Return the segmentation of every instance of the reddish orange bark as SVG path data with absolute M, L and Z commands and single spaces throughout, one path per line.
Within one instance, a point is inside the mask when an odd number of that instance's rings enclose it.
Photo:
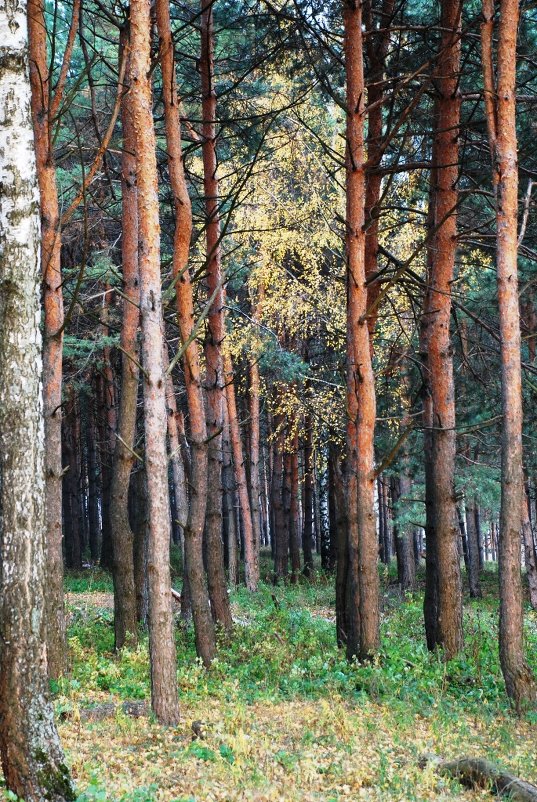
M 518 175 L 516 119 L 516 51 L 519 10 L 518 0 L 501 0 L 497 55 L 497 82 L 494 86 L 492 54 L 494 7 L 492 0 L 484 0 L 482 34 L 485 105 L 496 195 L 496 261 L 500 333 L 502 400 L 501 493 L 499 552 L 500 603 L 499 637 L 500 641 L 500 659 L 508 695 L 519 710 L 536 700 L 537 689 L 534 677 L 525 660 L 523 633 L 523 607 L 520 542 L 523 525 L 524 493 L 522 433 L 523 412 L 522 405 L 521 345 L 517 263 Z
M 206 421 L 201 380 L 199 347 L 194 335 L 194 311 L 192 285 L 188 265 L 190 242 L 192 230 L 192 214 L 182 158 L 180 114 L 174 67 L 173 48 L 168 0 L 157 0 L 156 7 L 157 24 L 159 32 L 167 149 L 171 188 L 174 196 L 175 222 L 173 262 L 179 328 L 184 350 L 183 360 L 192 449 L 189 515 L 185 532 L 185 557 L 196 637 L 196 648 L 205 665 L 210 665 L 215 653 L 215 636 L 209 601 L 202 550 L 206 511 L 208 458 Z
M 205 220 L 207 283 L 208 294 L 213 300 L 207 319 L 207 334 L 204 348 L 206 365 L 207 429 L 208 440 L 208 489 L 206 527 L 208 585 L 214 619 L 229 631 L 233 625 L 225 578 L 222 533 L 222 442 L 224 389 L 222 351 L 222 343 L 225 335 L 224 322 L 224 294 L 221 264 L 219 196 L 216 143 L 216 93 L 214 83 L 214 61 L 213 0 L 201 0 L 201 41 L 200 64 L 202 96 L 202 147 L 205 205 Z
M 110 522 L 113 550 L 114 608 L 115 645 L 118 650 L 128 642 L 132 644 L 137 642 L 137 615 L 134 564 L 134 536 L 129 521 L 128 502 L 130 479 L 135 458 L 134 453 L 139 378 L 137 337 L 139 319 L 138 219 L 136 177 L 136 137 L 133 125 L 131 102 L 131 93 L 123 94 L 121 114 L 123 138 L 121 179 L 122 185 L 122 246 L 123 311 L 121 334 L 122 360 L 121 388 L 111 487 L 110 512 Z M 122 50 L 128 48 L 127 32 L 122 30 L 121 39 Z M 126 84 L 130 83 L 130 57 L 126 69 Z
M 43 388 L 45 431 L 47 582 L 46 602 L 48 666 L 50 677 L 58 677 L 65 669 L 65 626 L 63 600 L 62 513 L 62 475 L 61 430 L 63 326 L 64 317 L 61 266 L 61 242 L 59 208 L 51 134 L 50 79 L 47 56 L 47 36 L 44 15 L 44 0 L 28 0 L 28 22 L 32 100 L 32 110 L 40 199 L 41 221 L 41 260 L 43 279 L 44 332 L 43 361 Z M 79 2 L 74 4 L 71 30 L 76 30 L 78 23 Z M 56 97 L 61 96 L 65 79 L 64 74 L 56 88 Z M 68 49 L 63 63 L 68 64 Z
M 153 127 L 150 58 L 150 0 L 131 0 L 131 96 L 133 123 L 136 136 L 138 200 L 140 297 L 144 402 L 145 455 L 149 509 L 148 581 L 149 593 L 149 632 L 152 708 L 160 724 L 175 725 L 179 717 L 176 670 L 176 658 L 170 585 L 169 547 L 170 543 L 170 521 L 166 432 L 165 376 L 163 366 L 163 327 L 160 266 L 160 234 L 155 132 Z
M 364 88 L 362 21 L 361 7 L 352 0 L 345 0 L 343 7 L 347 118 L 346 133 L 346 246 L 347 270 L 347 469 L 349 568 L 351 591 L 349 595 L 347 655 L 366 658 L 376 651 L 379 645 L 379 584 L 377 566 L 378 553 L 374 504 L 374 450 L 373 445 L 376 410 L 375 392 L 368 329 L 365 318 L 367 307 L 364 218 L 365 194 L 364 151 Z
M 443 0 L 441 16 L 442 37 L 435 78 L 438 95 L 435 107 L 435 179 L 431 197 L 433 209 L 430 219 L 433 230 L 431 241 L 432 264 L 429 279 L 429 307 L 427 365 L 431 395 L 433 423 L 432 439 L 433 507 L 435 529 L 438 587 L 437 642 L 443 646 L 445 659 L 452 659 L 463 646 L 462 616 L 462 591 L 459 550 L 459 530 L 457 521 L 455 491 L 455 455 L 456 451 L 454 382 L 450 332 L 451 304 L 451 290 L 454 274 L 457 239 L 457 220 L 456 215 L 459 147 L 460 103 L 458 88 L 460 65 L 460 36 L 461 6 L 457 0 Z

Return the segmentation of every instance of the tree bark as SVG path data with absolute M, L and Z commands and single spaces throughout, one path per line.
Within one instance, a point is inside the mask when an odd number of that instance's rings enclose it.
M 153 124 L 150 76 L 150 0 L 131 0 L 131 92 L 132 114 L 137 146 L 137 189 L 139 240 L 140 304 L 141 319 L 144 404 L 145 452 L 149 510 L 148 574 L 149 578 L 149 631 L 152 707 L 158 722 L 174 726 L 179 718 L 176 671 L 176 657 L 173 624 L 169 555 L 170 539 L 170 524 L 166 435 L 165 377 L 163 367 L 163 323 L 161 297 L 159 213 L 155 134 Z
M 313 454 L 312 431 L 311 418 L 307 416 L 305 422 L 304 465 L 304 506 L 303 543 L 302 541 L 304 562 L 303 571 L 304 575 L 309 578 L 313 570 L 313 555 L 312 551 L 313 541 L 313 494 L 314 490 L 313 465 Z
M 50 79 L 47 54 L 47 33 L 44 15 L 44 0 L 28 0 L 28 24 L 33 123 L 40 198 L 41 224 L 41 266 L 43 278 L 44 337 L 43 352 L 43 397 L 45 425 L 46 536 L 47 583 L 46 606 L 46 633 L 49 675 L 55 679 L 64 672 L 66 660 L 65 621 L 63 593 L 62 516 L 62 365 L 64 316 L 61 263 L 61 240 L 58 195 L 52 145 L 50 109 Z
M 123 310 L 121 333 L 122 363 L 120 402 L 112 472 L 110 507 L 110 521 L 113 550 L 114 615 L 115 647 L 120 650 L 124 645 L 134 646 L 137 641 L 137 612 L 134 567 L 134 536 L 130 526 L 128 506 L 130 478 L 135 459 L 134 455 L 139 375 L 137 338 L 140 300 L 138 257 L 138 221 L 136 175 L 137 167 L 136 158 L 137 146 L 131 104 L 131 94 L 128 90 L 122 97 L 121 117 L 123 137 L 121 175 L 122 197 L 122 254 Z M 121 33 L 120 47 L 125 55 L 129 46 L 128 34 L 124 29 Z M 127 60 L 125 74 L 126 86 L 130 86 L 130 56 L 125 56 Z
M 351 660 L 354 656 L 364 659 L 375 653 L 379 645 L 379 580 L 377 566 L 378 551 L 374 503 L 374 432 L 376 412 L 375 392 L 367 320 L 367 288 L 365 282 L 365 257 L 364 206 L 365 202 L 364 97 L 362 7 L 351 0 L 344 0 L 343 7 L 347 121 L 346 130 L 346 241 L 347 275 L 347 484 L 349 555 L 349 576 L 351 584 L 351 603 L 348 611 L 349 627 L 346 653 Z
M 476 519 L 475 498 L 467 500 L 465 505 L 466 513 L 465 517 L 468 548 L 468 575 L 470 596 L 473 598 L 482 598 L 482 593 L 479 578 L 479 546 L 478 535 L 476 525 Z
M 517 256 L 518 180 L 516 118 L 516 50 L 519 10 L 518 0 L 501 0 L 497 53 L 497 85 L 493 83 L 492 47 L 494 4 L 491 0 L 483 0 L 482 44 L 487 123 L 493 164 L 493 182 L 496 193 L 496 261 L 500 332 L 502 405 L 501 490 L 499 557 L 500 607 L 499 633 L 500 659 L 508 695 L 518 711 L 534 702 L 537 695 L 535 679 L 525 659 L 523 632 L 523 609 L 520 542 L 523 523 L 522 516 L 524 497 L 522 430 L 521 342 L 518 291 Z
M 224 321 L 224 293 L 221 263 L 219 202 L 219 192 L 217 172 L 216 131 L 216 95 L 214 83 L 214 53 L 213 0 L 201 0 L 201 37 L 200 64 L 202 99 L 202 147 L 205 205 L 205 225 L 208 297 L 213 299 L 207 320 L 207 334 L 204 347 L 206 366 L 207 427 L 208 445 L 208 491 L 205 535 L 207 550 L 207 565 L 208 587 L 214 620 L 228 630 L 232 630 L 232 620 L 225 575 L 222 534 L 223 529 L 222 516 L 222 440 L 224 389 L 222 345 L 225 336 Z
M 233 376 L 233 367 L 228 349 L 224 353 L 224 365 L 225 387 L 232 449 L 235 474 L 243 527 L 244 560 L 245 564 L 245 579 L 247 588 L 252 591 L 256 591 L 258 582 L 254 549 L 254 540 L 251 511 L 246 479 L 243 451 L 240 432 Z
M 175 76 L 169 6 L 169 0 L 156 0 L 156 12 L 160 43 L 166 137 L 170 182 L 174 198 L 175 220 L 173 259 L 173 274 L 175 283 L 179 328 L 184 351 L 183 360 L 192 449 L 191 456 L 189 514 L 185 531 L 185 562 L 195 631 L 196 651 L 208 667 L 214 657 L 216 645 L 203 559 L 203 536 L 206 515 L 208 456 L 207 431 L 200 371 L 200 354 L 194 331 L 194 309 L 192 285 L 188 264 L 192 224 L 192 210 L 185 177 L 182 153 L 180 111 Z
M 286 580 L 288 575 L 288 563 L 289 541 L 288 531 L 284 508 L 283 488 L 284 480 L 284 454 L 283 454 L 285 434 L 281 427 L 282 422 L 278 415 L 274 422 L 274 427 L 277 432 L 273 445 L 273 466 L 271 486 L 271 504 L 273 516 L 273 526 L 272 530 L 274 547 L 274 584 Z
M 429 323 L 427 363 L 432 403 L 432 464 L 438 592 L 437 643 L 442 646 L 446 660 L 453 658 L 463 646 L 462 614 L 462 589 L 459 550 L 459 529 L 457 519 L 454 478 L 456 445 L 455 428 L 455 398 L 450 330 L 451 302 L 451 287 L 453 282 L 457 241 L 457 220 L 456 216 L 459 149 L 460 103 L 458 88 L 460 65 L 460 40 L 461 6 L 459 0 L 443 0 L 441 11 L 442 38 L 435 73 L 437 92 L 435 107 L 434 150 L 435 158 L 430 240 L 432 252 L 431 272 L 428 286 L 430 316 Z
M 250 384 L 249 406 L 250 418 L 250 489 L 252 524 L 253 535 L 254 569 L 255 582 L 259 582 L 260 570 L 259 562 L 260 558 L 261 532 L 261 514 L 260 503 L 261 493 L 259 464 L 260 452 L 260 378 L 258 362 L 254 359 L 249 364 Z
M 47 663 L 45 624 L 50 632 L 51 619 L 47 620 L 45 597 L 51 566 L 46 564 L 45 473 L 42 391 L 42 344 L 40 328 L 39 201 L 34 148 L 28 56 L 28 33 L 25 2 L 5 4 L 0 14 L 0 192 L 0 396 L 0 690 L 0 750 L 4 779 L 8 790 L 30 802 L 74 800 L 75 796 L 54 723 L 52 707 L 47 698 Z M 63 665 L 60 652 L 53 655 L 58 668 Z M 61 501 L 56 524 L 61 525 Z M 63 649 L 61 638 L 56 644 Z

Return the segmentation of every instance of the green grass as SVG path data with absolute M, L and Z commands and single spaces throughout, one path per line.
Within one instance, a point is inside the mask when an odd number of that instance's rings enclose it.
M 422 783 L 415 767 L 423 744 L 449 757 L 478 742 L 480 752 L 531 779 L 537 779 L 533 750 L 525 747 L 518 729 L 537 724 L 536 714 L 531 712 L 520 722 L 514 717 L 504 691 L 497 650 L 497 577 L 492 569 L 483 575 L 484 599 L 466 600 L 464 616 L 465 642 L 463 653 L 446 665 L 440 654 L 427 652 L 424 639 L 421 592 L 401 599 L 393 583 L 393 570 L 381 568 L 383 587 L 381 650 L 370 664 L 348 663 L 335 641 L 333 578 L 318 570 L 314 582 L 274 587 L 263 582 L 255 595 L 241 587 L 230 594 L 236 623 L 232 636 L 218 633 L 218 657 L 208 672 L 196 657 L 192 627 L 176 626 L 177 673 L 182 710 L 189 716 L 220 722 L 213 726 L 223 735 L 192 743 L 188 730 L 179 747 L 174 736 L 161 750 L 167 761 L 177 762 L 186 774 L 198 767 L 188 793 L 197 781 L 227 783 L 227 798 L 241 798 L 238 789 L 256 787 L 288 777 L 283 799 L 301 799 L 300 782 L 290 779 L 312 759 L 324 787 L 334 790 L 318 799 L 336 799 L 347 781 L 348 764 L 365 745 L 371 750 L 361 783 L 370 784 L 383 800 L 437 798 Z M 84 594 L 84 604 L 71 603 L 68 632 L 72 670 L 55 688 L 56 713 L 71 716 L 76 710 L 103 700 L 151 699 L 146 634 L 142 633 L 138 649 L 113 653 L 113 611 L 87 603 L 89 593 L 111 591 L 110 577 L 97 570 L 65 578 L 69 592 Z M 136 787 L 105 788 L 100 772 L 88 757 L 81 768 L 84 791 L 78 802 L 152 802 L 156 800 L 204 800 L 205 795 L 165 792 L 166 770 L 157 773 L 151 737 L 143 730 L 148 745 L 135 748 L 145 768 Z M 274 711 L 275 722 L 290 711 L 287 723 L 271 732 L 271 713 L 260 728 L 261 753 L 250 754 L 237 734 L 252 725 L 249 710 Z M 130 738 L 138 736 L 140 725 L 120 718 L 112 725 L 111 747 L 115 738 L 124 739 L 122 759 L 131 752 Z M 537 672 L 537 614 L 526 611 L 527 656 Z M 84 738 L 99 739 L 99 724 L 85 724 Z M 448 783 L 434 789 L 458 796 L 457 785 Z M 319 730 L 314 712 L 323 709 L 327 724 Z M 107 743 L 94 759 L 107 765 Z M 264 577 L 270 576 L 270 567 L 265 556 Z

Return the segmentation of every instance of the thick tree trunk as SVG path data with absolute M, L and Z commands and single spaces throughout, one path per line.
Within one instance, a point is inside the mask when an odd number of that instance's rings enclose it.
M 188 264 L 192 224 L 192 211 L 184 171 L 182 155 L 180 113 L 175 77 L 169 7 L 169 0 L 156 0 L 156 11 L 160 42 L 166 136 L 170 182 L 174 198 L 175 220 L 173 264 L 179 326 L 184 352 L 183 360 L 191 437 L 190 504 L 185 536 L 185 560 L 195 633 L 197 653 L 208 667 L 215 654 L 215 635 L 209 600 L 203 557 L 203 536 L 206 515 L 208 456 L 207 431 L 200 368 L 199 347 L 194 335 L 194 309 L 192 285 Z
M 213 0 L 201 0 L 201 37 L 200 64 L 202 99 L 202 147 L 205 205 L 205 218 L 207 285 L 208 296 L 213 299 L 207 320 L 207 334 L 205 342 L 207 417 L 208 455 L 208 489 L 205 537 L 206 538 L 208 587 L 214 620 L 228 630 L 233 627 L 225 576 L 222 533 L 223 529 L 222 516 L 222 443 L 224 388 L 222 345 L 225 336 L 224 321 L 224 294 L 221 261 L 219 201 L 216 143 L 216 95 L 214 83 L 214 51 Z
M 493 158 L 493 181 L 496 191 L 496 258 L 500 335 L 502 401 L 501 494 L 499 556 L 500 606 L 499 636 L 500 640 L 500 659 L 508 695 L 518 710 L 535 701 L 537 691 L 534 677 L 525 660 L 523 632 L 523 609 L 520 544 L 523 521 L 524 482 L 523 478 L 522 423 L 521 347 L 517 265 L 518 176 L 516 118 L 516 50 L 519 10 L 518 0 L 501 0 L 497 53 L 497 87 L 493 82 L 492 51 L 494 4 L 491 0 L 484 0 L 482 36 L 485 98 L 490 147 Z
M 139 376 L 137 339 L 140 297 L 138 259 L 138 222 L 136 176 L 136 137 L 133 122 L 130 92 L 126 92 L 122 99 L 121 115 L 123 138 L 121 179 L 122 193 L 122 251 L 123 313 L 121 333 L 122 363 L 120 402 L 112 474 L 110 506 L 110 521 L 113 550 L 114 615 L 115 647 L 120 650 L 124 645 L 135 645 L 137 638 L 137 612 L 134 567 L 134 536 L 130 526 L 128 506 L 130 478 L 135 458 L 134 454 Z M 129 45 L 127 32 L 121 33 L 121 49 L 125 54 Z M 126 85 L 130 85 L 130 56 L 125 75 Z
M 63 589 L 62 520 L 62 380 L 63 326 L 64 317 L 61 264 L 61 240 L 58 197 L 50 127 L 50 81 L 47 52 L 47 33 L 44 16 L 44 0 L 28 0 L 28 22 L 32 108 L 41 214 L 41 266 L 43 277 L 44 332 L 43 359 L 43 397 L 45 424 L 46 537 L 47 583 L 46 606 L 46 633 L 49 675 L 56 679 L 65 669 L 66 652 Z
M 247 588 L 252 591 L 256 591 L 258 582 L 258 570 L 254 550 L 254 540 L 251 511 L 246 478 L 243 451 L 240 432 L 233 376 L 233 367 L 230 354 L 226 349 L 224 355 L 224 366 L 225 386 L 231 442 L 233 454 L 233 460 L 243 528 L 244 559 L 245 565 L 245 579 Z
M 375 391 L 366 314 L 367 310 L 367 288 L 365 282 L 365 252 L 364 211 L 365 198 L 364 109 L 364 89 L 362 25 L 361 6 L 350 0 L 344 0 L 343 6 L 347 120 L 346 133 L 346 247 L 347 269 L 347 484 L 349 548 L 349 571 L 352 593 L 348 611 L 349 625 L 347 648 L 348 657 L 369 658 L 379 647 L 379 580 L 377 566 L 378 552 L 374 502 L 374 432 L 376 412 Z
M 0 357 L 0 659 L 0 751 L 5 784 L 13 794 L 30 802 L 59 802 L 75 799 L 47 695 L 47 665 L 45 623 L 49 632 L 52 621 L 46 617 L 45 598 L 51 565 L 46 566 L 45 478 L 40 317 L 39 222 L 39 203 L 32 123 L 25 2 L 4 4 L 0 16 L 0 185 Z M 56 640 L 59 651 L 53 655 L 58 669 L 63 666 L 63 638 Z M 57 509 L 57 528 L 61 535 L 61 501 Z M 56 609 L 54 622 L 63 623 Z
M 145 444 L 145 458 L 148 490 L 149 520 L 148 572 L 149 580 L 149 632 L 152 708 L 159 722 L 168 725 L 176 724 L 179 717 L 176 671 L 176 656 L 174 639 L 169 556 L 170 538 L 170 524 L 166 435 L 165 377 L 163 367 L 163 324 L 161 300 L 159 207 L 158 198 L 155 132 L 153 126 L 150 74 L 150 0 L 131 0 L 131 90 L 132 112 L 137 148 L 137 189 L 139 236 L 140 310 L 141 314 Z
M 449 660 L 459 652 L 463 644 L 462 615 L 462 589 L 459 550 L 459 529 L 457 519 L 454 481 L 456 444 L 455 431 L 455 400 L 452 351 L 450 338 L 451 288 L 453 282 L 457 241 L 457 222 L 456 218 L 460 112 L 459 84 L 461 6 L 459 0 L 443 0 L 441 11 L 441 47 L 437 62 L 435 83 L 438 94 L 435 106 L 434 154 L 436 159 L 432 195 L 433 210 L 430 219 L 432 225 L 431 240 L 432 260 L 428 291 L 430 311 L 427 364 L 433 410 L 432 452 L 433 490 L 438 587 L 437 641 L 443 647 L 445 659 Z

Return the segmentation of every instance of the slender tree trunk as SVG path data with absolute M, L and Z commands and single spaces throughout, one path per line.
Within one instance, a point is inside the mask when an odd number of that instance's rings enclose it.
M 79 485 L 79 468 L 77 456 L 77 445 L 75 437 L 76 398 L 71 387 L 68 396 L 63 424 L 62 445 L 62 457 L 66 470 L 64 475 L 62 496 L 63 502 L 65 538 L 66 565 L 72 570 L 82 570 L 82 548 L 80 522 L 78 512 L 80 492 Z
M 298 498 L 299 486 L 298 443 L 298 433 L 296 433 L 293 439 L 292 451 L 289 456 L 289 481 L 290 499 L 289 520 L 290 542 L 291 572 L 291 582 L 294 583 L 298 582 L 300 571 L 300 528 Z
M 43 397 L 45 424 L 46 538 L 47 583 L 46 606 L 46 635 L 49 673 L 52 678 L 59 677 L 65 668 L 66 652 L 63 589 L 62 522 L 62 378 L 63 326 L 64 316 L 61 265 L 61 241 L 58 196 L 50 126 L 50 81 L 47 52 L 47 33 L 44 15 L 44 0 L 28 0 L 28 24 L 33 123 L 40 198 L 41 224 L 41 266 L 43 277 L 44 335 L 43 354 Z
M 103 364 L 101 388 L 102 392 L 103 416 L 103 441 L 101 447 L 103 470 L 102 497 L 103 541 L 101 556 L 101 566 L 113 572 L 114 563 L 112 523 L 111 517 L 113 474 L 114 470 L 113 466 L 116 447 L 116 436 L 118 419 L 117 414 L 117 402 L 114 372 L 112 364 L 111 348 L 108 344 L 103 347 Z M 110 334 L 109 318 L 110 314 L 110 307 L 115 293 L 106 283 L 104 289 L 101 316 L 101 328 L 103 337 L 107 338 Z
M 178 421 L 178 412 L 172 375 L 168 371 L 166 379 L 167 426 L 175 503 L 175 516 L 179 531 L 179 544 L 184 557 L 184 533 L 187 524 L 189 507 L 188 498 L 187 479 L 181 445 Z M 168 369 L 169 361 L 168 349 L 165 343 L 163 355 L 163 359 L 166 371 Z
M 249 364 L 250 384 L 249 406 L 250 418 L 250 491 L 253 537 L 254 567 L 253 566 L 255 581 L 259 582 L 259 568 L 261 537 L 261 515 L 260 502 L 261 494 L 259 460 L 260 450 L 260 383 L 259 366 L 255 359 Z
M 171 188 L 174 196 L 175 222 L 173 262 L 173 273 L 175 281 L 179 327 L 184 351 L 183 359 L 192 449 L 191 457 L 189 514 L 185 531 L 185 562 L 195 630 L 197 652 L 207 667 L 214 657 L 216 645 L 203 559 L 203 536 L 206 515 L 208 456 L 207 432 L 201 376 L 199 347 L 194 335 L 194 309 L 192 285 L 188 264 L 192 224 L 192 211 L 184 171 L 181 142 L 180 110 L 175 77 L 169 7 L 169 0 L 156 0 L 156 12 L 160 43 L 166 137 Z
M 228 416 L 226 403 L 224 408 L 223 451 L 223 478 L 225 526 L 228 561 L 228 571 L 230 584 L 235 586 L 239 584 L 239 557 L 237 532 L 235 522 L 235 488 Z
M 347 511 L 348 507 L 345 497 L 344 481 L 337 453 L 332 446 L 331 458 L 334 465 L 334 478 L 337 536 L 336 593 L 336 632 L 338 646 L 342 647 L 346 644 L 348 632 L 347 601 L 348 579 L 348 550 L 347 527 Z
M 475 499 L 472 498 L 466 501 L 466 513 L 465 517 L 468 548 L 468 576 L 470 596 L 473 598 L 481 598 L 482 594 L 479 578 L 479 548 L 478 535 L 476 525 L 476 520 Z
M 364 89 L 362 25 L 362 7 L 351 0 L 344 0 L 343 6 L 347 120 L 346 135 L 346 203 L 347 311 L 347 483 L 349 550 L 349 572 L 352 591 L 348 612 L 349 622 L 347 645 L 348 657 L 369 658 L 379 647 L 379 580 L 377 566 L 378 551 L 374 503 L 374 450 L 373 446 L 376 411 L 375 391 L 366 314 L 367 310 L 367 288 L 365 282 L 365 252 L 364 211 L 365 198 L 364 109 Z
M 496 191 L 496 259 L 500 336 L 502 403 L 501 494 L 499 557 L 500 603 L 499 637 L 500 641 L 500 659 L 508 695 L 518 710 L 535 701 L 537 690 L 533 675 L 525 660 L 523 632 L 523 609 L 520 542 L 523 523 L 524 482 L 523 478 L 522 423 L 521 348 L 517 266 L 518 174 L 516 120 L 516 50 L 519 9 L 518 0 L 501 0 L 497 52 L 497 86 L 494 86 L 492 55 L 494 4 L 491 0 L 484 0 L 482 33 L 484 82 L 490 149 L 493 156 L 493 181 Z
M 99 559 L 101 537 L 99 511 L 98 470 L 95 425 L 93 406 L 93 400 L 89 398 L 86 399 L 87 406 L 85 418 L 86 428 L 87 458 L 88 482 L 88 514 L 90 554 L 92 563 L 96 565 Z
M 204 347 L 206 366 L 207 427 L 208 445 L 208 489 L 205 537 L 207 548 L 207 565 L 208 587 L 214 620 L 228 630 L 233 627 L 225 576 L 222 534 L 223 529 L 222 516 L 222 443 L 224 388 L 222 346 L 225 334 L 224 323 L 224 294 L 221 263 L 219 201 L 216 142 L 216 94 L 214 82 L 214 49 L 213 0 L 201 0 L 201 37 L 200 64 L 202 99 L 202 149 L 205 199 L 205 219 L 207 282 L 208 295 L 213 301 L 207 318 L 207 334 Z
M 313 454 L 312 431 L 311 419 L 307 415 L 305 423 L 304 466 L 304 516 L 303 539 L 303 553 L 304 563 L 303 572 L 306 577 L 310 577 L 313 570 L 313 556 L 312 552 L 313 538 L 313 495 L 314 491 L 313 462 Z
M 246 479 L 243 451 L 241 440 L 233 376 L 233 367 L 230 354 L 226 349 L 224 355 L 224 368 L 226 395 L 233 459 L 243 527 L 244 556 L 246 585 L 249 590 L 256 591 L 258 580 L 256 570 L 256 562 L 254 550 L 254 540 L 251 511 Z
M 163 367 L 163 322 L 161 300 L 160 241 L 155 132 L 153 126 L 150 74 L 150 0 L 131 0 L 131 89 L 132 113 L 137 145 L 137 190 L 139 233 L 140 308 L 141 314 L 145 442 L 145 457 L 148 489 L 149 519 L 148 573 L 149 579 L 149 634 L 152 704 L 155 715 L 161 724 L 176 725 L 179 717 L 177 690 L 175 642 L 174 638 L 169 557 L 170 529 L 166 435 L 165 377 Z
M 47 698 L 47 663 L 45 624 L 51 625 L 44 602 L 52 570 L 46 563 L 45 497 L 46 493 L 42 396 L 42 364 L 40 322 L 39 205 L 28 67 L 28 46 L 25 2 L 4 4 L 0 14 L 0 185 L 0 364 L 0 626 L 0 751 L 4 780 L 10 792 L 30 802 L 74 800 L 75 796 L 55 726 L 52 707 Z M 63 639 L 55 641 L 59 651 L 53 654 L 58 670 L 63 666 Z M 56 510 L 58 528 L 61 535 L 61 501 Z M 55 622 L 63 623 L 56 610 Z
M 135 582 L 137 621 L 144 626 L 148 626 L 149 612 L 148 566 L 149 518 L 149 510 L 147 492 L 147 480 L 144 466 L 132 472 L 129 493 L 129 519 L 134 538 L 133 547 L 134 576 Z
M 532 609 L 537 610 L 537 559 L 530 516 L 530 508 L 528 496 L 524 492 L 523 527 L 523 537 L 525 556 L 525 563 L 528 582 L 530 601 Z
M 122 193 L 122 251 L 123 313 L 121 333 L 122 363 L 120 402 L 112 472 L 110 507 L 110 522 L 113 550 L 114 614 L 115 646 L 119 650 L 125 645 L 134 645 L 137 640 L 137 612 L 134 567 L 134 537 L 129 520 L 129 487 L 134 461 L 139 374 L 137 338 L 140 300 L 138 259 L 138 222 L 136 176 L 136 141 L 131 104 L 131 92 L 126 92 L 122 99 L 121 115 L 123 138 L 121 179 Z M 126 54 L 129 46 L 127 31 L 121 31 L 121 51 Z M 130 55 L 125 73 L 126 86 L 130 85 Z
M 283 490 L 284 480 L 284 456 L 283 452 L 285 436 L 284 431 L 279 431 L 273 445 L 273 466 L 271 492 L 271 503 L 273 515 L 274 563 L 274 583 L 287 580 L 288 570 L 288 563 L 289 541 L 287 522 L 285 515 Z M 275 420 L 275 430 L 282 421 Z

